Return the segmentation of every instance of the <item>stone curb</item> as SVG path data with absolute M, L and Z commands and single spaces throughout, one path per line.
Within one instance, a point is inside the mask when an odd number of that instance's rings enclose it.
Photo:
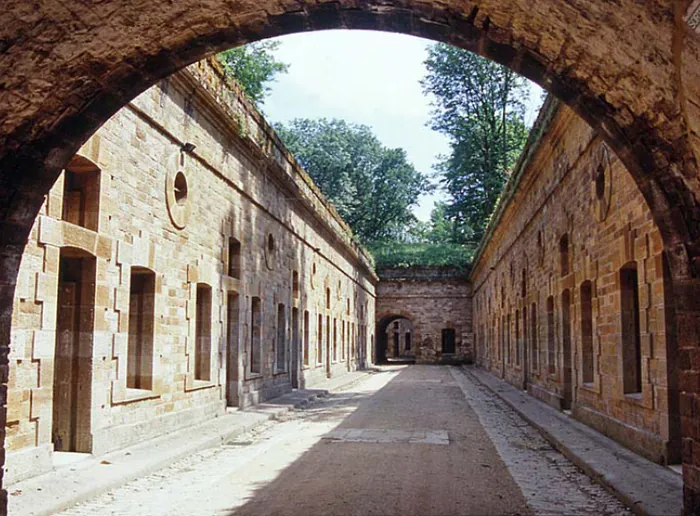
M 250 415 L 253 420 L 249 422 L 242 422 L 232 427 L 211 430 L 212 435 L 190 441 L 191 445 L 173 449 L 173 453 L 152 461 L 144 460 L 137 461 L 124 472 L 117 473 L 110 478 L 101 479 L 97 476 L 93 477 L 95 482 L 80 488 L 79 492 L 55 500 L 39 502 L 36 510 L 23 506 L 31 505 L 30 501 L 15 508 L 10 495 L 10 510 L 25 509 L 22 514 L 34 516 L 48 516 L 72 507 L 139 478 L 163 469 L 188 456 L 201 451 L 219 446 L 268 422 L 279 419 L 283 414 L 292 410 L 306 407 L 318 399 L 327 397 L 331 391 L 346 388 L 356 384 L 369 376 L 371 369 L 354 376 L 346 382 L 340 382 L 329 389 L 310 389 L 306 396 L 293 391 L 264 403 L 234 413 L 242 416 Z M 154 448 L 177 435 L 196 434 L 198 428 L 221 422 L 221 418 L 232 417 L 229 413 L 204 423 L 183 428 L 172 434 L 153 439 L 138 445 L 109 453 L 103 456 L 90 458 L 90 465 L 77 466 L 82 470 L 94 467 L 102 461 L 107 461 L 111 458 L 129 455 L 145 452 L 136 448 L 151 444 Z M 43 478 L 62 472 L 70 473 L 61 468 L 10 486 L 9 491 L 22 488 L 27 483 L 40 483 Z M 292 403 L 275 403 L 286 399 L 293 398 Z M 299 399 L 295 401 L 295 393 Z
M 650 503 L 627 491 L 614 474 L 609 474 L 593 461 L 588 460 L 558 438 L 546 427 L 531 417 L 517 404 L 487 382 L 482 380 L 479 376 L 465 367 L 460 369 L 474 381 L 488 389 L 514 410 L 526 421 L 537 430 L 555 449 L 561 453 L 595 482 L 599 484 L 628 507 L 631 511 L 640 516 L 669 515 L 674 513 L 668 511 L 660 512 L 647 507 Z M 556 410 L 535 399 L 532 400 L 542 404 L 543 410 Z M 508 387 L 513 386 L 494 376 L 494 379 Z M 650 465 L 660 468 L 664 467 L 650 462 Z M 562 418 L 567 417 L 556 411 L 558 416 Z M 485 371 L 480 371 L 486 374 L 491 374 Z M 682 491 L 680 499 L 682 501 Z

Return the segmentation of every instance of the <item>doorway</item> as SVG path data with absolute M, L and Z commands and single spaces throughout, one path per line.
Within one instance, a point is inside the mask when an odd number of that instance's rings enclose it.
M 573 399 L 573 386 L 571 337 L 571 305 L 570 292 L 567 288 L 562 294 L 562 330 L 563 372 L 562 379 L 563 383 L 562 402 L 562 409 L 571 411 Z
M 239 332 L 240 318 L 239 295 L 235 292 L 229 292 L 227 295 L 227 322 L 226 345 L 227 351 L 226 374 L 226 394 L 227 406 L 236 408 L 239 404 L 239 357 L 240 334 Z
M 295 307 L 292 310 L 292 327 L 291 350 L 291 380 L 292 388 L 298 389 L 300 387 L 299 382 L 300 365 L 299 361 L 300 349 L 300 341 L 301 341 L 299 333 L 300 328 L 299 323 L 299 309 Z
M 60 254 L 53 392 L 52 439 L 54 451 L 91 453 L 92 448 L 91 419 L 92 358 L 93 348 L 95 297 L 96 258 L 82 251 L 66 248 Z

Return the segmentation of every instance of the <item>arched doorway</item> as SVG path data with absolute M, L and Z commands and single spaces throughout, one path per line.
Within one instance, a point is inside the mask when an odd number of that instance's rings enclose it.
M 377 323 L 375 347 L 375 364 L 400 363 L 411 363 L 415 362 L 415 348 L 416 342 L 415 329 L 413 323 L 410 318 L 403 315 L 394 314 L 386 316 L 380 319 Z
M 13 300 L 19 263 L 32 224 L 50 186 L 83 142 L 116 111 L 157 80 L 205 56 L 235 45 L 281 34 L 335 28 L 391 30 L 451 43 L 505 64 L 553 92 L 596 128 L 624 162 L 647 200 L 662 235 L 668 259 L 677 321 L 679 354 L 692 355 L 697 351 L 699 337 L 700 251 L 700 187 L 697 160 L 700 147 L 700 106 L 697 74 L 700 69 L 700 42 L 682 20 L 690 0 L 652 2 L 591 0 L 574 5 L 565 0 L 486 0 L 466 2 L 411 0 L 388 2 L 383 0 L 281 3 L 271 0 L 233 6 L 225 0 L 217 0 L 200 5 L 155 0 L 146 4 L 103 3 L 100 18 L 87 10 L 68 12 L 50 0 L 35 4 L 32 16 L 25 15 L 25 1 L 9 0 L 0 16 L 3 89 L 0 99 L 0 229 L 0 379 L 7 384 L 7 360 Z M 685 403 L 692 405 L 697 397 L 695 375 L 688 366 L 680 381 Z M 687 485 L 687 510 L 700 506 L 700 485 Z M 57 37 L 45 38 L 47 25 Z

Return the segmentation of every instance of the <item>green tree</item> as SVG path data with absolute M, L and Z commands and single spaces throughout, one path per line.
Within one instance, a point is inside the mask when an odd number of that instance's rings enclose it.
M 278 74 L 287 72 L 288 65 L 277 60 L 274 53 L 280 47 L 280 42 L 268 40 L 254 43 L 231 49 L 222 52 L 218 56 L 224 67 L 226 74 L 236 80 L 251 100 L 257 104 L 262 105 L 270 90 L 269 84 Z
M 289 149 L 360 239 L 366 243 L 396 239 L 415 218 L 411 211 L 419 196 L 431 188 L 427 177 L 416 170 L 408 160 L 406 153 L 403 149 L 385 148 L 368 127 L 348 123 L 342 120 L 320 120 L 296 119 L 286 125 L 278 124 L 276 130 Z
M 452 152 L 436 166 L 449 198 L 444 210 L 445 216 L 454 222 L 452 237 L 454 242 L 475 242 L 481 239 L 509 172 L 514 166 L 526 142 L 528 130 L 524 122 L 525 103 L 529 94 L 525 79 L 506 68 L 462 49 L 443 44 L 431 46 L 426 62 L 427 74 L 422 82 L 423 90 L 434 97 L 431 127 L 449 137 Z
M 445 202 L 439 201 L 434 204 L 428 224 L 428 228 L 425 235 L 425 240 L 430 243 L 439 244 L 456 242 L 458 239 L 455 233 L 456 225 L 454 221 L 449 218 L 447 211 L 448 207 Z

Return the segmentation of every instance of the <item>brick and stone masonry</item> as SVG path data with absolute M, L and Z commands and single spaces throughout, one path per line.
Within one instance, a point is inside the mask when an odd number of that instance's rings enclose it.
M 662 463 L 680 463 L 680 435 L 678 354 L 669 287 L 668 267 L 660 234 L 647 204 L 628 171 L 590 127 L 567 108 L 550 98 L 545 104 L 519 166 L 513 174 L 489 228 L 488 237 L 474 263 L 471 278 L 474 294 L 474 323 L 477 363 L 558 408 L 572 410 L 572 415 L 650 459 Z
M 700 290 L 700 184 L 697 161 L 700 153 L 700 39 L 697 1 L 586 0 L 574 3 L 564 0 L 403 0 L 399 2 L 341 0 L 280 2 L 276 0 L 231 3 L 227 0 L 175 3 L 164 0 L 128 3 L 105 0 L 97 11 L 83 5 L 69 8 L 58 0 L 6 0 L 0 13 L 0 78 L 0 206 L 0 420 L 4 419 L 7 389 L 10 379 L 8 359 L 19 265 L 28 237 L 49 190 L 78 149 L 105 121 L 147 88 L 186 65 L 221 50 L 268 37 L 302 31 L 341 28 L 391 30 L 454 44 L 502 63 L 545 87 L 591 124 L 622 161 L 647 202 L 662 239 L 670 277 L 669 285 L 675 303 L 670 313 L 677 337 L 686 511 L 700 512 L 699 394 Z M 6 492 L 0 489 L 0 513 L 6 507 Z M 634 272 L 627 271 L 625 284 L 629 286 Z
M 203 61 L 157 84 L 116 114 L 84 145 L 55 184 L 36 221 L 22 261 L 14 306 L 8 399 L 6 483 L 11 483 L 50 469 L 53 450 L 104 453 L 218 416 L 229 406 L 246 406 L 366 365 L 371 355 L 376 278 L 367 255 L 353 243 L 349 230 L 256 111 L 223 76 L 217 62 Z
M 471 287 L 467 279 L 468 270 L 445 267 L 410 267 L 378 270 L 380 281 L 377 289 L 376 312 L 375 317 L 377 328 L 374 355 L 376 362 L 380 363 L 392 358 L 412 358 L 417 363 L 470 363 L 473 356 L 473 344 Z M 410 349 L 406 349 L 405 331 L 410 326 Z M 395 338 L 400 348 L 395 352 Z

